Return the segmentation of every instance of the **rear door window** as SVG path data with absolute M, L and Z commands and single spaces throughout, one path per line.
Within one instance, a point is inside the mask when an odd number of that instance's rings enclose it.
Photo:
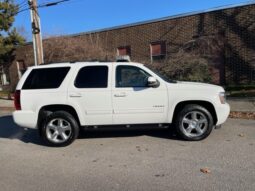
M 33 89 L 54 89 L 59 88 L 65 78 L 67 74 L 70 69 L 70 67 L 58 67 L 56 68 L 47 68 L 33 69 L 30 73 L 25 82 L 22 88 L 22 89 L 26 90 Z
M 84 67 L 79 71 L 74 84 L 76 88 L 107 88 L 108 78 L 108 67 L 106 66 L 87 66 L 85 67 Z

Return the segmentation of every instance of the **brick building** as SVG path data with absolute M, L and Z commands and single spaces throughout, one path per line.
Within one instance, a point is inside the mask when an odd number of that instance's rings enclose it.
M 213 77 L 213 82 L 217 84 L 255 84 L 255 3 L 248 3 L 232 6 L 219 8 L 198 13 L 193 13 L 168 17 L 155 20 L 100 30 L 72 35 L 46 39 L 43 42 L 45 54 L 45 62 L 83 61 L 90 59 L 98 59 L 97 56 L 87 57 L 87 52 L 89 48 L 88 42 L 92 42 L 93 46 L 99 44 L 106 53 L 99 55 L 109 59 L 113 54 L 124 55 L 130 55 L 132 61 L 147 63 L 161 62 L 165 64 L 164 60 L 178 54 L 182 50 L 185 54 L 194 49 L 201 48 L 201 44 L 211 44 L 205 49 L 210 49 L 211 51 L 200 52 L 200 56 L 208 60 Z M 31 42 L 16 48 L 15 58 L 12 62 L 7 64 L 5 71 L 9 74 L 10 88 L 14 88 L 19 78 L 28 66 L 33 65 L 33 50 Z M 66 52 L 66 50 L 72 46 L 72 50 Z M 74 43 L 77 46 L 73 47 Z

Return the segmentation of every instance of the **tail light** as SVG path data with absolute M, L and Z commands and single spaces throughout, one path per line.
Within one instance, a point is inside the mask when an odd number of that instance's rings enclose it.
M 20 94 L 20 90 L 16 90 L 14 96 L 14 105 L 16 109 L 17 110 L 21 110 Z

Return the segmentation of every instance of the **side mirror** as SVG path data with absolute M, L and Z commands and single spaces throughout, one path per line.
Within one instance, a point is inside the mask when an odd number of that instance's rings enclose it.
M 160 84 L 156 78 L 152 77 L 148 77 L 148 87 L 152 87 L 155 88 L 159 86 Z

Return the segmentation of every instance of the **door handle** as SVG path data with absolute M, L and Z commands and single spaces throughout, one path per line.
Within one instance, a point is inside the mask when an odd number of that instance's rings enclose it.
M 83 96 L 79 93 L 73 93 L 69 94 L 69 97 L 81 97 Z
M 114 94 L 114 97 L 126 97 L 127 96 L 126 93 L 122 93 L 118 94 Z

